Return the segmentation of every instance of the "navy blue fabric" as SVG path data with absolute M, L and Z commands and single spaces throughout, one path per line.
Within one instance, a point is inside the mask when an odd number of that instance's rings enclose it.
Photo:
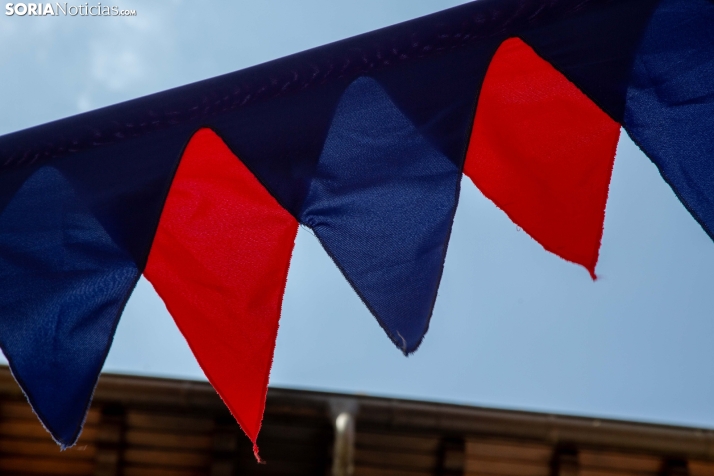
M 493 55 L 501 43 L 502 38 L 494 38 L 453 50 L 448 54 L 426 56 L 375 71 L 369 75 L 380 83 L 395 104 L 429 142 L 458 167 L 462 168 L 469 136 L 473 125 L 474 112 L 481 85 Z
M 342 78 L 320 86 L 306 89 L 302 94 L 276 98 L 260 104 L 250 104 L 239 113 L 217 117 L 208 123 L 211 127 L 258 178 L 261 182 L 293 216 L 297 216 L 310 184 L 336 105 L 348 82 Z
M 0 345 L 10 363 L 12 371 L 44 425 L 58 442 L 65 446 L 72 445 L 78 436 L 122 308 L 139 275 L 131 256 L 115 244 L 100 224 L 80 201 L 67 180 L 54 168 L 47 166 L 36 171 L 22 186 L 0 216 Z
M 160 137 L 172 144 L 185 144 L 187 131 L 211 126 L 286 209 L 298 217 L 337 103 L 346 86 L 364 74 L 378 78 L 397 104 L 429 141 L 457 165 L 464 157 L 461 136 L 468 123 L 488 57 L 505 38 L 533 33 L 532 38 L 564 72 L 574 71 L 571 78 L 602 105 L 598 91 L 618 91 L 621 75 L 611 75 L 612 68 L 627 69 L 630 60 L 602 61 L 611 55 L 628 56 L 637 37 L 637 23 L 648 17 L 647 0 L 481 0 L 240 71 L 0 137 L 0 210 L 4 205 L 2 173 L 86 151 L 82 162 L 100 159 L 109 146 L 141 137 Z M 116 238 L 113 223 L 121 224 L 123 234 L 151 238 L 157 219 L 150 213 L 132 219 L 118 209 L 108 210 L 99 217 L 122 246 L 126 238 Z M 141 269 L 147 239 L 133 238 L 131 253 Z M 161 156 L 130 158 L 138 152 L 137 142 L 133 152 L 124 156 L 128 160 L 165 161 Z M 164 153 L 175 154 L 173 145 Z M 547 41 L 565 35 L 566 40 Z M 612 36 L 613 41 L 594 41 Z
M 659 168 L 662 175 L 685 205 L 713 239 L 714 237 L 714 3 L 710 0 L 663 0 L 653 16 L 636 59 L 628 92 L 624 126 L 632 138 Z
M 458 7 L 243 70 L 0 137 L 0 342 L 31 402 L 56 439 L 68 445 L 77 434 L 98 371 L 112 337 L 116 318 L 134 281 L 145 266 L 168 189 L 183 149 L 194 131 L 206 126 L 215 130 L 276 199 L 297 218 L 312 227 L 332 257 L 393 340 L 405 352 L 414 351 L 426 331 L 442 269 L 464 156 L 480 86 L 493 53 L 505 38 L 521 36 L 614 118 L 621 120 L 627 79 L 642 31 L 657 0 L 480 0 Z M 660 11 L 652 26 L 637 68 L 664 80 L 665 89 L 650 88 L 641 71 L 629 93 L 628 128 L 703 223 L 711 221 L 703 210 L 709 204 L 711 171 L 701 157 L 711 146 L 711 110 L 699 84 L 686 78 L 679 86 L 670 81 L 685 59 L 711 76 L 711 69 L 701 61 L 712 48 L 700 25 L 691 32 L 669 31 Z M 706 0 L 664 0 L 676 10 L 697 10 L 703 23 L 710 18 Z M 659 54 L 658 31 L 675 37 L 676 53 Z M 653 94 L 676 101 L 685 96 L 695 99 L 671 109 L 652 99 Z M 648 128 L 640 123 L 649 114 L 656 125 Z M 703 122 L 692 126 L 695 115 Z
M 395 105 L 379 84 L 371 78 L 359 78 L 346 90 L 338 106 L 300 218 L 301 222 L 313 229 L 320 241 L 397 346 L 406 354 L 416 349 L 427 329 L 442 272 L 447 245 L 457 201 L 461 173 L 459 168 L 429 143 Z
M 659 0 L 628 0 L 599 2 L 572 15 L 565 16 L 558 21 L 525 29 L 518 35 L 541 56 L 573 82 L 601 108 L 617 122 L 622 123 L 629 77 L 636 51 L 651 14 Z
M 133 137 L 97 148 L 83 149 L 53 158 L 50 162 L 71 184 L 80 201 L 89 209 L 111 237 L 114 242 L 131 256 L 138 269 L 144 268 L 167 192 L 184 147 L 198 126 L 193 124 L 176 126 L 174 130 L 160 130 L 150 134 Z M 45 161 L 28 161 L 28 163 L 0 169 L 0 213 L 25 180 L 42 165 Z
M 145 266 L 158 222 L 173 174 L 185 146 L 194 131 L 193 125 L 175 127 L 175 131 L 158 131 L 153 134 L 134 138 L 116 143 L 95 151 L 82 151 L 67 157 L 56 158 L 51 163 L 70 183 L 82 204 L 88 208 L 117 245 L 131 256 L 137 268 L 142 270 Z

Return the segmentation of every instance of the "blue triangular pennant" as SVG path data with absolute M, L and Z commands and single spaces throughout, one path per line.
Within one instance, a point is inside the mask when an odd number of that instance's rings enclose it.
M 72 446 L 79 435 L 96 382 L 110 345 L 119 315 L 139 273 L 128 253 L 118 248 L 96 219 L 80 203 L 66 179 L 54 168 L 46 166 L 35 172 L 22 186 L 0 216 L 0 310 L 0 344 L 9 361 L 13 373 L 45 427 L 62 446 Z
M 420 134 L 413 124 L 395 105 L 377 81 L 364 77 L 353 82 L 344 93 L 338 105 L 300 218 L 303 223 L 312 228 L 324 247 L 396 345 L 406 354 L 415 351 L 427 329 L 442 272 L 447 245 L 457 201 L 461 173 L 457 167 Z

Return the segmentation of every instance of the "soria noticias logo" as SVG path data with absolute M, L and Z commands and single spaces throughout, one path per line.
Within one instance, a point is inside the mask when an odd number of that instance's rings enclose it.
M 116 6 L 109 6 L 99 3 L 90 5 L 89 3 L 69 5 L 67 2 L 63 3 L 58 2 L 54 3 L 6 3 L 5 8 L 5 12 L 6 16 L 137 16 L 136 10 L 130 10 L 122 9 Z

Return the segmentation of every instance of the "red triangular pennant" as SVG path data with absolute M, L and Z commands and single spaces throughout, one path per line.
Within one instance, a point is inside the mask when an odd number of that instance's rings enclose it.
M 162 298 L 208 378 L 253 443 L 258 458 L 256 442 L 261 424 L 287 273 L 297 229 L 297 222 L 267 191 L 215 133 L 203 128 L 195 134 L 186 148 L 167 199 L 146 268 L 145 274 Z
M 481 90 L 464 170 L 480 190 L 524 230 L 546 249 L 567 260 L 584 266 L 594 279 L 603 227 L 606 202 L 620 127 L 571 82 L 520 39 L 513 38 L 504 42 L 494 55 Z

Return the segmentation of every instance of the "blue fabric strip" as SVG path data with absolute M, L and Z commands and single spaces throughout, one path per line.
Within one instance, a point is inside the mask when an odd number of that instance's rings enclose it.
M 395 343 L 406 353 L 415 350 L 426 330 L 435 299 L 457 198 L 461 167 L 477 93 L 493 52 L 509 36 L 522 36 L 614 118 L 620 120 L 624 88 L 641 31 L 656 0 L 617 2 L 569 0 L 481 0 L 456 8 L 244 70 L 0 137 L 0 286 L 0 343 L 35 409 L 55 438 L 67 446 L 76 438 L 121 309 L 147 258 L 170 181 L 183 147 L 198 127 L 213 127 L 268 190 L 289 211 L 313 229 L 329 253 Z M 714 16 L 710 0 L 664 0 L 650 25 L 627 94 L 626 128 L 657 164 L 687 206 L 708 230 L 714 229 L 714 166 L 712 162 Z
M 663 0 L 655 12 L 644 37 L 633 70 L 628 91 L 624 124 L 629 134 L 659 168 L 662 175 L 684 204 L 713 239 L 714 237 L 714 2 L 707 0 Z
M 427 329 L 442 272 L 446 249 L 456 205 L 461 173 L 458 167 L 431 145 L 395 105 L 379 84 L 371 78 L 360 78 L 351 84 L 340 100 L 300 217 L 301 222 L 312 228 L 320 241 L 393 341 L 405 354 L 416 350 Z
M 36 171 L 22 186 L 0 216 L 0 343 L 15 376 L 40 419 L 56 440 L 64 446 L 73 445 L 78 436 L 100 371 L 109 348 L 120 312 L 139 275 L 131 255 L 117 246 L 90 212 L 79 201 L 68 181 L 54 168 L 47 166 Z

